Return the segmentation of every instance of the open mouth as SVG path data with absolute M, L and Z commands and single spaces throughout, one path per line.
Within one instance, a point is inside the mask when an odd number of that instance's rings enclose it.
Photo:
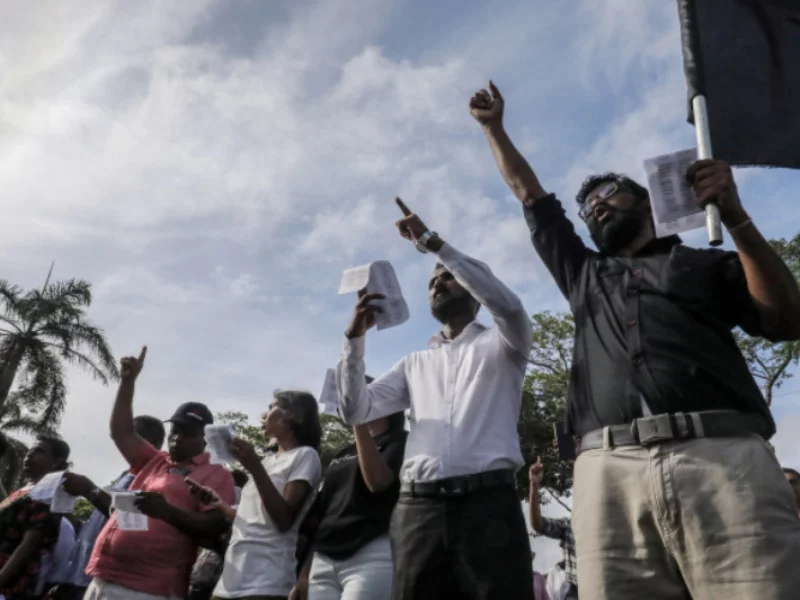
M 610 217 L 611 213 L 608 209 L 602 206 L 598 206 L 594 211 L 594 217 L 598 223 L 604 223 Z

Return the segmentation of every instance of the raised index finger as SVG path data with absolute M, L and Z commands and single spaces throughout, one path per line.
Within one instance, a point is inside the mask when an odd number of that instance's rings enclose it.
M 489 87 L 492 93 L 492 96 L 497 99 L 501 100 L 503 99 L 502 95 L 500 91 L 496 86 L 493 81 L 489 80 Z
M 140 353 L 138 360 L 140 364 L 143 364 L 147 354 L 147 346 L 143 346 L 143 347 Z
M 396 202 L 398 206 L 403 213 L 406 217 L 411 215 L 413 214 L 412 212 L 399 197 L 396 197 Z

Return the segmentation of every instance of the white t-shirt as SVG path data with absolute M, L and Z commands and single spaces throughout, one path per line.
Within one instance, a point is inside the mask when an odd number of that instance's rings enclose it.
M 296 580 L 296 560 L 295 555 L 299 527 L 313 499 L 314 493 L 321 479 L 322 471 L 319 456 L 313 448 L 304 446 L 266 457 L 262 463 L 276 488 L 281 492 L 287 484 L 293 481 L 307 481 L 311 487 L 312 491 L 290 530 L 282 533 L 275 527 L 268 514 L 252 479 L 243 487 L 239 506 L 232 528 L 232 535 L 227 551 L 222 575 L 214 591 L 214 595 L 224 598 L 236 598 L 267 595 L 288 596 Z
M 559 568 L 556 564 L 548 574 L 546 587 L 550 600 L 563 600 L 570 588 L 570 585 L 566 577 L 565 571 Z

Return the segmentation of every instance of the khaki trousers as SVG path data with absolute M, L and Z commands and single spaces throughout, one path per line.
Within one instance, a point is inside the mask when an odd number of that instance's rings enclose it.
M 795 600 L 800 597 L 800 524 L 791 490 L 772 451 L 761 437 L 753 435 L 739 438 L 709 438 L 665 443 L 648 447 L 633 446 L 591 450 L 581 453 L 575 465 L 572 522 L 576 540 L 578 576 L 581 600 L 685 600 Z

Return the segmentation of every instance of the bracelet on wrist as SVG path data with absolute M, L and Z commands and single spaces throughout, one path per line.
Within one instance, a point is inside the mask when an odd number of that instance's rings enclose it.
M 748 225 L 751 225 L 753 222 L 751 218 L 747 218 L 746 220 L 732 227 L 728 228 L 728 233 L 732 233 L 743 228 Z

